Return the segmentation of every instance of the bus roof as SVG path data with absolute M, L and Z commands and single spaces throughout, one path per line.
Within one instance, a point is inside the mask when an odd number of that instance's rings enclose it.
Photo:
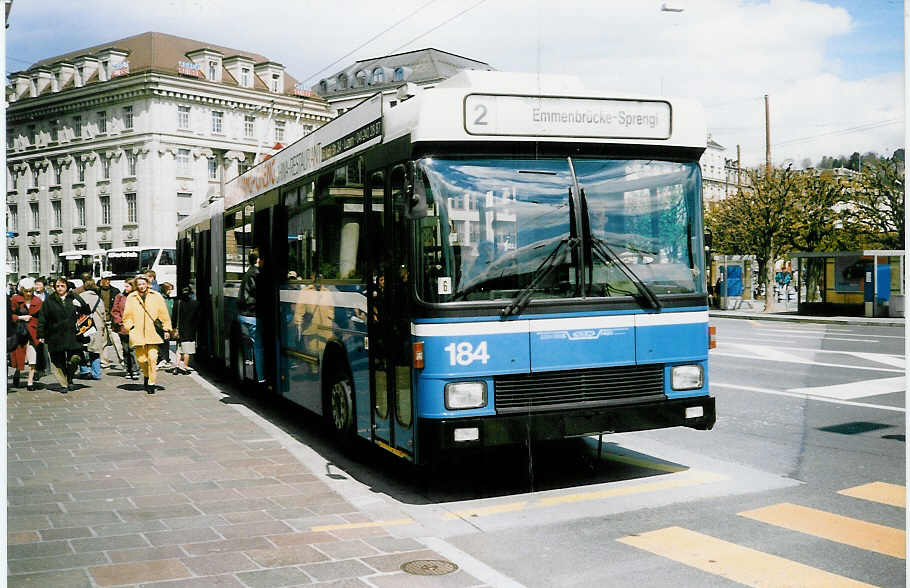
M 376 94 L 226 184 L 224 211 L 276 187 L 299 178 L 377 144 L 409 136 L 412 143 L 428 141 L 494 141 L 585 142 L 590 143 L 705 148 L 707 135 L 704 113 L 695 101 L 589 90 L 574 76 L 547 75 L 465 70 L 429 89 L 421 90 L 407 84 L 400 91 L 411 97 L 395 107 L 383 110 L 382 94 Z M 186 218 L 180 226 L 189 225 Z

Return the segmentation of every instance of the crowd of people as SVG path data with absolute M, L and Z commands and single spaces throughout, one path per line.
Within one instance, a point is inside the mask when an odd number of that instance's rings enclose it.
M 185 286 L 175 299 L 173 285 L 166 282 L 159 285 L 152 270 L 125 282 L 123 292 L 111 285 L 109 276 L 102 276 L 97 284 L 91 275 L 83 273 L 80 287 L 62 276 L 51 279 L 24 277 L 10 287 L 7 298 L 7 348 L 12 375 L 11 388 L 20 388 L 24 372 L 28 391 L 36 390 L 43 376 L 52 375 L 63 395 L 76 389 L 75 379 L 100 380 L 103 376 L 102 368 L 123 369 L 122 376 L 135 381 L 142 375 L 144 391 L 150 395 L 164 388 L 158 384 L 158 369 L 166 369 L 177 375 L 190 374 L 189 361 L 194 353 L 198 308 L 191 289 Z M 176 359 L 171 363 L 171 343 L 176 344 Z M 104 362 L 104 354 L 117 359 Z

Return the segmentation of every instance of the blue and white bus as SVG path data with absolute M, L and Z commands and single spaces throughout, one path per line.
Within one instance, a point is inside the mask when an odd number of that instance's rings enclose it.
M 225 196 L 197 211 L 178 226 L 178 281 L 193 286 L 203 307 L 202 352 L 225 364 L 241 382 L 264 377 L 259 389 L 281 395 L 321 415 L 339 436 L 360 437 L 415 463 L 430 463 L 439 452 L 583 435 L 682 426 L 705 430 L 715 424 L 715 402 L 707 387 L 709 335 L 704 256 L 700 156 L 705 148 L 706 130 L 702 109 L 693 102 L 589 91 L 571 77 L 465 71 L 429 90 L 401 87 L 397 106 L 383 107 L 380 95 L 372 97 L 228 183 Z M 238 328 L 237 301 L 240 281 L 253 249 L 263 258 L 257 304 L 257 335 L 265 346 L 259 362 Z

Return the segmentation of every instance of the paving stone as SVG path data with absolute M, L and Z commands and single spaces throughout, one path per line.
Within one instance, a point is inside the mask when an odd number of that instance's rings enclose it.
M 170 518 L 163 521 L 169 529 L 174 530 L 192 528 L 209 527 L 222 526 L 229 523 L 220 515 L 199 515 L 199 516 L 179 518 Z
M 135 496 L 131 498 L 132 503 L 139 508 L 145 508 L 162 506 L 180 504 L 190 502 L 186 495 L 178 493 L 165 493 L 163 494 L 141 496 Z
M 215 530 L 227 539 L 260 535 L 269 535 L 289 533 L 294 530 L 291 527 L 280 521 L 264 521 L 262 522 L 257 522 L 215 527 Z
M 460 588 L 475 587 L 483 583 L 461 570 L 449 574 L 438 576 L 421 576 L 409 574 L 402 572 L 395 574 L 374 576 L 370 577 L 370 582 L 378 588 Z
M 109 551 L 107 554 L 112 563 L 122 563 L 142 561 L 170 559 L 185 557 L 185 553 L 178 545 L 170 545 L 161 547 L 148 547 L 136 549 L 128 549 Z
M 125 522 L 133 522 L 138 521 L 188 517 L 202 514 L 198 509 L 191 504 L 187 503 L 181 503 L 162 506 L 128 510 L 120 510 L 116 511 Z
M 241 572 L 236 575 L 244 584 L 253 588 L 272 588 L 303 585 L 311 583 L 311 580 L 308 575 L 296 567 L 285 567 L 274 569 L 250 572 Z
M 355 559 L 346 559 L 346 560 L 309 564 L 301 567 L 303 570 L 317 581 L 328 581 L 354 577 L 365 576 L 375 573 L 375 571 L 360 561 Z
M 242 552 L 229 552 L 182 559 L 183 563 L 197 575 L 213 575 L 225 573 L 257 569 L 260 567 Z
M 96 536 L 124 535 L 126 534 L 165 530 L 168 528 L 160 521 L 142 521 L 140 522 L 123 523 L 108 525 L 93 526 L 92 528 Z
M 191 543 L 183 546 L 184 551 L 193 556 L 236 551 L 246 551 L 255 550 L 270 549 L 274 546 L 263 537 L 245 537 L 241 538 Z
M 56 502 L 52 503 L 40 503 L 10 506 L 7 507 L 7 516 L 18 517 L 23 517 L 33 515 L 46 515 L 63 513 L 64 512 L 60 505 Z
M 14 560 L 9 560 L 8 565 L 9 573 L 14 574 L 22 574 L 42 571 L 57 570 L 81 567 L 106 563 L 107 559 L 103 553 L 82 553 L 78 554 L 61 555 L 48 557 L 42 557 Z
M 334 503 L 312 505 L 308 507 L 312 511 L 317 514 L 342 514 L 357 513 L 357 509 L 349 503 L 343 501 Z
M 366 542 L 379 550 L 387 553 L 413 551 L 425 549 L 424 545 L 410 538 L 399 538 L 387 536 L 385 537 L 375 537 L 365 539 Z
M 67 502 L 62 505 L 68 514 L 95 512 L 107 512 L 124 509 L 130 509 L 134 508 L 133 504 L 126 498 L 106 498 L 99 500 L 82 500 L 71 502 Z
M 276 478 L 268 477 L 257 477 L 257 478 L 230 480 L 226 480 L 218 484 L 224 488 L 244 488 L 282 484 L 282 482 Z
M 29 531 L 52 527 L 49 517 L 44 515 L 31 515 L 21 517 L 7 516 L 7 532 Z M 55 525 L 58 526 L 74 526 L 72 525 Z
M 99 586 L 111 586 L 125 584 L 132 584 L 190 577 L 191 573 L 179 560 L 171 559 L 147 562 L 139 562 L 116 564 L 88 568 L 89 572 Z
M 33 543 L 29 543 L 14 545 L 7 546 L 7 556 L 9 560 L 60 555 L 74 553 L 67 541 L 44 541 Z
M 186 492 L 187 498 L 194 503 L 201 503 L 222 502 L 243 499 L 243 496 L 236 490 L 232 488 L 221 488 L 216 486 L 214 489 L 200 491 L 198 492 Z
M 387 535 L 388 533 L 383 527 L 364 527 L 362 528 L 349 528 L 332 530 L 332 533 L 340 539 L 348 540 L 353 539 L 366 539 L 371 537 L 375 537 Z
M 332 558 L 339 560 L 367 556 L 376 555 L 380 553 L 378 550 L 361 540 L 350 540 L 344 541 L 325 542 L 318 545 L 318 549 Z
M 268 521 L 272 521 L 276 519 L 269 515 L 267 511 L 242 511 L 244 512 L 226 513 L 220 516 L 229 524 L 237 524 L 257 522 Z
M 20 532 L 7 534 L 7 545 L 15 545 L 42 541 L 42 536 L 39 536 L 38 532 L 32 531 L 24 531 Z M 55 537 L 58 539 L 61 537 Z
M 199 528 L 195 529 L 186 529 L 171 531 L 151 532 L 145 533 L 146 538 L 155 546 L 175 544 L 193 543 L 220 539 L 219 535 L 209 528 Z
M 266 510 L 276 507 L 276 504 L 268 499 L 245 499 L 238 500 L 208 503 L 196 505 L 201 510 L 206 514 L 219 514 L 231 512 Z
M 326 532 L 306 532 L 302 533 L 295 533 L 279 535 L 271 535 L 267 537 L 271 542 L 278 546 L 305 544 L 315 544 L 329 542 L 334 542 L 338 540 L 334 535 Z
M 244 585 L 232 575 L 221 575 L 217 576 L 194 577 L 180 580 L 142 584 L 140 588 L 244 588 Z
M 53 527 L 95 526 L 98 525 L 119 523 L 124 521 L 117 516 L 114 512 L 91 512 L 87 513 L 78 513 L 55 515 L 49 515 L 48 517 Z
M 398 570 L 403 563 L 416 560 L 444 560 L 445 558 L 430 550 L 422 550 L 422 551 L 392 554 L 362 558 L 362 561 L 381 572 L 392 572 Z
M 300 544 L 261 550 L 249 551 L 248 554 L 251 558 L 264 567 L 272 567 L 290 565 L 294 565 L 324 561 L 328 559 L 325 555 L 308 545 Z
M 142 535 L 136 534 L 131 535 L 123 535 L 104 537 L 99 537 L 80 539 L 73 539 L 70 542 L 74 551 L 78 552 L 101 551 L 106 551 L 120 549 L 147 547 L 148 543 Z
M 7 576 L 8 588 L 23 588 L 27 587 L 36 588 L 43 588 L 55 586 L 59 586 L 69 588 L 93 588 L 94 585 L 86 570 L 82 569 L 74 569 L 69 570 Z

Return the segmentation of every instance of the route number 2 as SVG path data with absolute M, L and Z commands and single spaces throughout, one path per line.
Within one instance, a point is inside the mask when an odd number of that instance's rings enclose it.
M 485 365 L 490 357 L 487 350 L 487 341 L 482 341 L 475 347 L 469 342 L 451 343 L 443 349 L 449 353 L 450 359 L 450 365 L 456 365 L 467 366 L 478 360 Z

